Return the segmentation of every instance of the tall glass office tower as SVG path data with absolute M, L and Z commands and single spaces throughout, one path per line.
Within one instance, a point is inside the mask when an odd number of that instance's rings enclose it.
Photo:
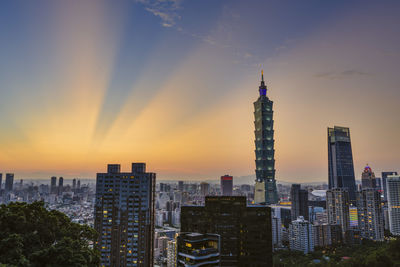
M 261 83 L 259 87 L 259 98 L 254 103 L 255 113 L 254 111 L 255 121 L 254 120 L 255 128 L 255 154 L 256 158 L 255 162 L 256 166 L 256 183 L 255 202 L 260 203 L 273 204 L 278 202 L 278 198 L 275 177 L 274 141 L 273 118 L 273 102 L 267 96 L 267 91 L 262 72 Z
M 356 200 L 356 188 L 354 170 L 352 151 L 350 136 L 350 132 L 349 128 L 334 126 L 334 128 L 328 128 L 328 158 L 329 180 L 329 189 L 340 188 L 347 188 L 349 195 L 350 201 L 355 204 Z

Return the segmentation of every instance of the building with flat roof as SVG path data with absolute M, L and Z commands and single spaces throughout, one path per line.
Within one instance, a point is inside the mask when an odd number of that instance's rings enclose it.
M 181 232 L 213 233 L 221 236 L 221 266 L 245 266 L 250 263 L 253 266 L 265 266 L 272 265 L 272 240 L 271 217 L 271 208 L 266 206 L 257 205 L 251 206 L 247 206 L 246 197 L 242 196 L 206 196 L 204 206 L 182 206 L 181 211 Z
M 341 188 L 334 188 L 336 189 L 331 189 L 327 191 L 326 198 L 327 205 L 328 223 L 334 225 L 341 225 L 343 233 L 343 236 L 350 226 L 350 214 L 349 209 L 350 203 L 349 194 L 347 189 Z
M 390 176 L 394 175 L 398 175 L 398 173 L 394 171 L 386 171 L 381 173 L 382 179 L 382 185 L 384 193 L 384 201 L 387 201 L 387 189 L 386 185 L 387 177 Z
M 99 235 L 97 245 L 101 255 L 101 266 L 125 267 L 126 266 L 153 266 L 154 232 L 154 208 L 155 186 L 156 173 L 147 173 L 145 163 L 132 163 L 132 168 L 131 172 L 120 172 L 120 164 L 109 164 L 106 173 L 97 173 L 95 212 L 95 228 Z
M 309 220 L 309 216 L 308 197 L 308 191 L 303 189 L 301 189 L 301 185 L 299 184 L 292 184 L 290 193 L 291 203 L 291 212 L 292 220 L 296 220 L 299 216 L 303 216 L 304 220 Z
M 224 196 L 232 196 L 233 188 L 233 177 L 229 175 L 223 175 L 225 176 L 221 176 L 221 194 Z
M 394 235 L 400 236 L 400 176 L 396 175 L 392 175 L 394 176 L 388 176 L 386 182 L 386 187 L 388 202 L 388 208 L 389 226 L 390 232 Z
M 13 189 L 14 178 L 14 174 L 12 173 L 6 173 L 5 187 L 5 191 L 7 192 L 11 192 Z
M 381 198 L 380 193 L 376 190 L 372 188 L 364 189 L 357 193 L 357 203 L 359 224 L 359 228 L 362 237 L 376 241 L 383 241 L 384 237 L 384 233 L 383 212 L 381 202 Z
M 310 252 L 314 251 L 314 230 L 313 225 L 306 220 L 300 215 L 296 220 L 292 221 L 289 227 L 289 239 L 290 249 L 293 250 L 301 251 L 306 254 Z

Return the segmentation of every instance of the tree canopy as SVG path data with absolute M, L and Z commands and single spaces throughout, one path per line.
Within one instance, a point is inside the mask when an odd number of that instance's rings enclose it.
M 347 246 L 346 245 L 327 248 L 318 248 L 314 252 L 307 254 L 303 254 L 302 252 L 285 250 L 278 251 L 274 253 L 274 266 L 277 267 L 295 266 L 299 267 L 308 266 L 325 266 L 334 267 L 338 266 L 345 267 L 360 267 L 364 266 L 377 267 L 381 267 L 400 266 L 400 238 L 394 238 L 388 242 L 375 242 L 368 240 L 364 240 L 363 245 Z
M 53 210 L 50 211 L 46 209 L 43 202 L 35 202 L 31 204 L 14 202 L 7 205 L 0 205 L 0 265 L 24 267 L 25 266 L 44 266 L 48 267 L 55 266 L 98 266 L 100 262 L 99 252 L 93 248 L 93 243 L 97 238 L 97 234 L 95 230 L 85 225 L 80 225 L 71 221 L 66 215 L 61 212 Z

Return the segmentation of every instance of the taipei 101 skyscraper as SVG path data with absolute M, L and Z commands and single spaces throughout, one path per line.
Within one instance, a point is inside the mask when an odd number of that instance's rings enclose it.
M 275 177 L 274 141 L 273 116 L 273 102 L 267 96 L 267 88 L 264 81 L 263 73 L 262 71 L 261 84 L 259 87 L 259 97 L 255 103 L 254 101 L 255 131 L 255 151 L 256 161 L 255 159 L 256 168 L 255 203 L 274 204 L 278 202 L 278 198 Z

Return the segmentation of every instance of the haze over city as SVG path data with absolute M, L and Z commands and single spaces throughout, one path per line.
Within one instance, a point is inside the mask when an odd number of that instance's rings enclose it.
M 157 179 L 217 179 L 224 174 L 243 176 L 254 174 L 254 102 L 257 98 L 262 68 L 268 89 L 268 95 L 274 103 L 276 177 L 278 181 L 306 182 L 327 181 L 327 128 L 335 125 L 350 127 L 356 178 L 360 178 L 363 167 L 368 163 L 375 172 L 398 169 L 400 140 L 398 136 L 400 125 L 398 106 L 400 98 L 400 78 L 398 74 L 400 58 L 400 2 L 386 1 L 386 5 L 371 1 L 317 1 L 284 3 L 276 1 L 162 1 L 158 0 L 102 1 L 39 1 L 2 1 L 0 5 L 0 57 L 0 167 L 3 172 L 14 172 L 17 178 L 47 178 L 54 176 L 94 178 L 97 172 L 105 172 L 106 163 L 122 163 L 122 169 L 128 169 L 131 162 L 147 162 L 148 168 L 157 173 Z

